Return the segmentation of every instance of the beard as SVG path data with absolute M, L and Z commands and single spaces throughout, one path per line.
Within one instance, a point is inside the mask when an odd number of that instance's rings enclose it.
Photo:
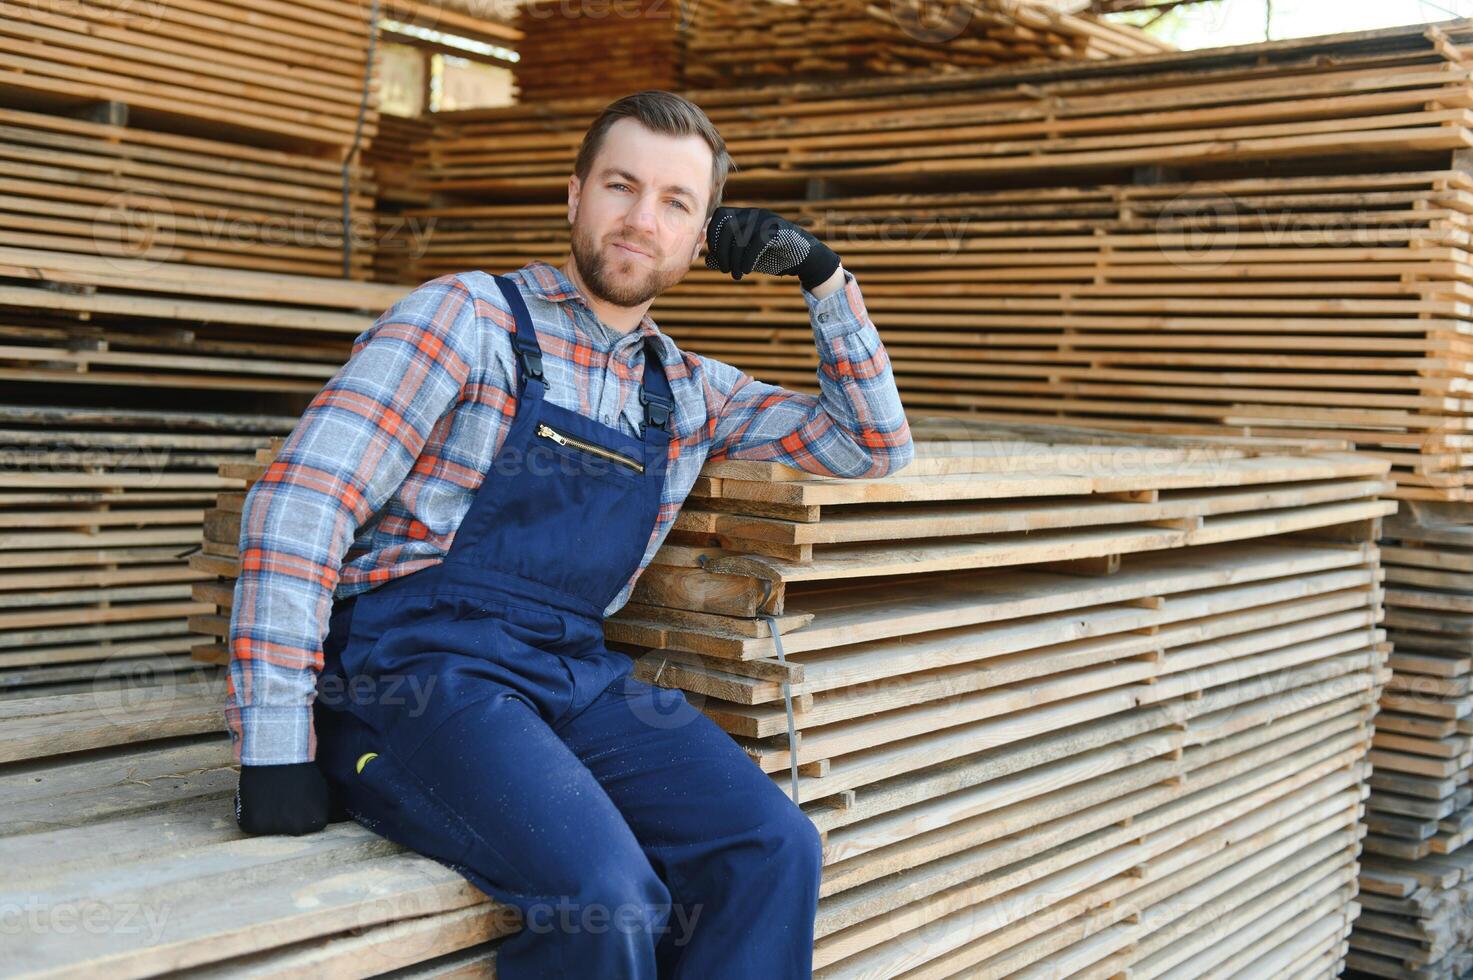
M 652 256 L 648 263 L 636 256 L 623 254 L 611 244 L 606 248 L 601 247 L 589 230 L 575 223 L 571 236 L 572 252 L 580 275 L 589 292 L 598 299 L 616 306 L 630 308 L 645 304 L 681 280 L 687 272 L 686 268 L 667 269 L 658 264 L 658 256 Z

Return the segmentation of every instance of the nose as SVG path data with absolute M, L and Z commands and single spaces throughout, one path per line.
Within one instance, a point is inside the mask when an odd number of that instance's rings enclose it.
M 656 216 L 656 198 L 650 195 L 641 195 L 631 206 L 625 220 L 630 228 L 639 232 L 648 240 L 654 237 L 658 228 Z

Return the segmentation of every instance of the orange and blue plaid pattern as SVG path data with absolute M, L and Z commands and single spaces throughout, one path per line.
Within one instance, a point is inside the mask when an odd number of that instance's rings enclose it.
M 303 762 L 316 758 L 311 709 L 333 602 L 441 561 L 515 417 L 518 367 L 511 338 L 515 321 L 491 275 L 476 271 L 441 276 L 409 292 L 355 339 L 351 356 L 309 404 L 278 455 L 245 499 L 239 543 L 240 569 L 234 592 L 226 714 L 237 763 L 260 765 Z M 537 260 L 508 275 L 523 289 L 542 349 L 549 401 L 637 436 L 644 416 L 638 400 L 646 336 L 656 336 L 675 399 L 670 457 L 659 516 L 639 567 L 605 611 L 608 616 L 626 603 L 635 581 L 662 544 L 705 461 L 723 458 L 776 461 L 822 475 L 851 478 L 883 476 L 908 464 L 914 449 L 888 358 L 852 273 L 845 271 L 843 287 L 821 299 L 804 290 L 819 356 L 818 397 L 767 384 L 722 361 L 681 350 L 646 314 L 637 329 L 622 335 L 601 323 L 561 268 Z

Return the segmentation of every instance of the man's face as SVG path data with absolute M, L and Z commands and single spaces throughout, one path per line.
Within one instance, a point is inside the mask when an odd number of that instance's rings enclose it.
M 712 151 L 700 136 L 671 136 L 651 131 L 634 118 L 621 118 L 609 129 L 585 183 L 572 176 L 569 183 L 569 218 L 572 225 L 572 253 L 586 289 L 600 300 L 620 307 L 637 307 L 651 300 L 684 277 L 703 245 L 712 166 Z

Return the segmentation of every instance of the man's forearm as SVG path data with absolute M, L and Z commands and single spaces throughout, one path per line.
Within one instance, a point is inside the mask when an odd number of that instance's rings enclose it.
M 835 292 L 842 287 L 845 281 L 844 269 L 841 264 L 828 279 L 811 291 L 815 298 L 821 299 Z

